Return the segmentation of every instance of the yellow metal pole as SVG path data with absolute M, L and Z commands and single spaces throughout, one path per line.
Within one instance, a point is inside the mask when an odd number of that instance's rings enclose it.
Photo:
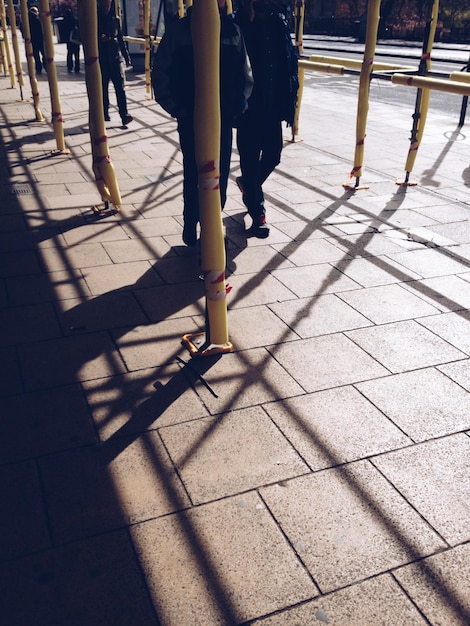
M 180 18 L 184 17 L 185 13 L 185 10 L 183 0 L 178 0 L 178 14 L 179 18 Z
M 221 203 L 219 182 L 220 176 L 220 136 L 221 132 L 219 68 L 220 64 L 220 20 L 217 0 L 195 0 L 192 11 L 191 28 L 194 53 L 195 83 L 195 107 L 194 118 L 196 159 L 198 167 L 199 195 L 201 231 L 201 260 L 206 296 L 206 341 L 198 348 L 191 342 L 191 335 L 185 335 L 182 340 L 189 348 L 192 355 L 208 356 L 217 353 L 232 351 L 232 346 L 228 340 L 227 307 L 226 302 L 227 288 L 225 278 L 226 261 L 221 211 Z
M 405 166 L 405 181 L 397 181 L 397 184 L 417 185 L 417 182 L 409 182 L 409 176 L 413 169 L 419 147 L 421 143 L 423 135 L 429 106 L 430 90 L 425 87 L 420 87 L 418 90 L 414 116 L 414 122 L 411 134 L 411 142 Z M 434 0 L 428 25 L 428 30 L 426 38 L 423 44 L 423 48 L 419 73 L 425 75 L 431 70 L 431 53 L 434 41 L 439 9 L 439 0 Z
M 5 76 L 6 74 L 6 67 L 5 48 L 3 36 L 3 32 L 1 33 L 0 34 L 0 66 L 2 69 Z
M 304 0 L 297 0 L 295 6 L 295 32 L 296 44 L 300 57 L 303 53 L 303 31 L 304 23 L 305 5 Z M 298 88 L 296 105 L 294 118 L 294 122 L 292 128 L 292 137 L 291 141 L 295 142 L 298 135 L 300 111 L 301 102 L 303 93 L 305 70 L 304 66 L 299 64 L 298 71 L 298 78 L 299 84 Z
M 39 88 L 36 76 L 33 51 L 29 23 L 27 0 L 20 0 L 21 17 L 25 47 L 25 51 L 27 62 L 28 72 L 32 94 L 36 121 L 44 122 L 44 118 L 39 108 L 40 100 Z
M 2 25 L 3 36 L 7 65 L 10 78 L 10 82 L 12 89 L 16 84 L 16 80 L 14 71 L 12 63 L 10 47 L 9 43 L 7 26 L 6 13 L 5 9 L 4 0 L 0 0 L 0 18 Z
M 63 118 L 61 110 L 61 103 L 59 93 L 57 75 L 54 59 L 54 49 L 52 29 L 52 24 L 49 0 L 39 0 L 39 8 L 44 40 L 44 49 L 51 102 L 52 118 L 53 129 L 56 142 L 56 152 L 67 154 L 70 150 L 66 150 L 64 137 Z
M 461 95 L 470 95 L 470 77 L 468 81 L 452 80 L 450 81 L 421 76 L 410 76 L 397 73 L 392 76 L 391 81 L 394 84 L 430 90 L 433 90 Z
M 144 18 L 143 23 L 144 27 L 145 49 L 145 75 L 146 93 L 148 97 L 151 97 L 150 65 L 150 56 L 151 52 L 150 37 L 150 14 L 151 4 L 150 0 L 143 0 L 143 4 Z
M 15 60 L 16 75 L 20 89 L 21 99 L 23 99 L 23 93 L 22 89 L 24 86 L 24 82 L 22 69 L 20 57 L 19 46 L 17 34 L 16 22 L 16 18 L 13 4 L 13 0 L 8 0 L 8 4 L 7 6 L 10 25 L 11 34 L 13 49 Z
M 369 0 L 367 16 L 366 40 L 360 76 L 356 126 L 356 142 L 354 162 L 354 166 L 349 177 L 357 179 L 353 187 L 349 182 L 344 187 L 359 189 L 359 180 L 362 175 L 364 154 L 364 150 L 369 102 L 370 80 L 374 59 L 380 15 L 380 0 Z
M 115 210 L 119 210 L 121 203 L 121 197 L 114 169 L 109 153 L 104 118 L 104 113 L 102 93 L 101 72 L 99 64 L 98 43 L 97 9 L 95 0 L 78 0 L 78 7 L 81 39 L 83 47 L 85 63 L 85 76 L 89 105 L 89 124 L 93 163 L 93 170 L 98 189 L 102 200 L 105 204 L 104 208 L 94 206 L 92 210 L 100 216 L 108 214 L 108 201 L 114 205 Z

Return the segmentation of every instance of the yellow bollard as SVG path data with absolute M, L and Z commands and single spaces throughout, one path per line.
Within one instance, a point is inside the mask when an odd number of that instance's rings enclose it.
M 21 17 L 23 28 L 23 34 L 25 45 L 25 50 L 27 62 L 28 72 L 32 94 L 36 121 L 44 122 L 44 118 L 39 108 L 40 100 L 39 88 L 36 76 L 31 38 L 29 23 L 27 0 L 20 0 Z
M 23 94 L 22 89 L 24 86 L 24 82 L 22 69 L 19 48 L 17 33 L 15 11 L 14 12 L 13 0 L 8 0 L 8 15 L 10 23 L 11 36 L 15 61 L 16 75 L 18 82 L 20 88 L 21 100 L 23 100 Z
M 101 217 L 119 210 L 121 203 L 121 197 L 114 169 L 109 153 L 104 118 L 101 76 L 98 54 L 98 38 L 97 9 L 95 0 L 78 0 L 79 23 L 85 62 L 85 76 L 89 105 L 89 126 L 93 163 L 92 167 L 99 192 L 102 200 L 105 204 L 103 208 L 96 206 L 92 207 L 93 212 Z M 109 211 L 108 202 L 113 204 L 116 209 Z
M 411 142 L 405 166 L 405 181 L 397 180 L 397 184 L 412 185 L 416 185 L 417 181 L 409 182 L 409 176 L 413 169 L 419 147 L 421 143 L 429 106 L 430 90 L 425 87 L 419 87 L 418 89 L 411 133 Z M 419 72 L 421 75 L 425 75 L 431 70 L 431 53 L 434 41 L 439 9 L 439 0 L 434 0 L 428 25 L 428 32 L 424 42 Z
M 54 48 L 52 30 L 52 24 L 50 8 L 48 0 L 39 0 L 39 4 L 40 18 L 43 31 L 44 41 L 44 49 L 51 102 L 52 118 L 53 129 L 56 142 L 56 149 L 53 153 L 69 154 L 71 152 L 65 148 L 63 121 L 58 85 L 56 68 L 54 60 Z
M 146 93 L 149 98 L 151 98 L 150 62 L 151 45 L 150 44 L 150 0 L 143 0 L 143 6 L 144 16 L 143 24 L 144 28 L 145 50 L 145 77 Z
M 299 57 L 303 54 L 303 32 L 305 8 L 304 0 L 297 0 L 295 6 L 295 44 L 298 49 Z M 297 95 L 297 99 L 294 118 L 294 122 L 292 128 L 292 142 L 299 141 L 298 136 L 300 109 L 303 92 L 305 72 L 305 67 L 299 61 L 298 72 L 298 79 L 299 83 Z
M 7 65 L 10 79 L 11 88 L 15 87 L 16 83 L 15 75 L 12 63 L 11 54 L 8 36 L 6 14 L 5 9 L 4 0 L 0 0 L 0 19 L 2 26 L 3 36 L 3 40 Z
M 356 178 L 355 184 L 345 183 L 343 186 L 354 190 L 368 188 L 368 186 L 359 187 L 359 180 L 362 175 L 368 110 L 368 106 L 370 86 L 370 80 L 374 59 L 380 15 L 380 0 L 369 0 L 368 7 L 365 49 L 360 74 L 358 102 L 356 124 L 356 143 L 354 161 L 354 166 L 350 174 L 350 178 Z
M 199 172 L 199 191 L 201 234 L 201 259 L 206 295 L 206 341 L 199 347 L 191 340 L 197 336 L 185 335 L 181 341 L 189 348 L 191 355 L 205 356 L 232 351 L 232 345 L 228 340 L 228 335 L 225 270 L 226 261 L 222 221 L 219 181 L 220 175 L 220 82 L 219 77 L 220 55 L 220 18 L 216 0 L 196 0 L 193 5 L 191 23 L 191 28 L 194 52 L 195 82 L 195 109 L 194 118 L 196 158 Z

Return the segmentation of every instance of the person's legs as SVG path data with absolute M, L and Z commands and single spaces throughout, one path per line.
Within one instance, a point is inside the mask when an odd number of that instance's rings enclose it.
M 74 45 L 69 42 L 65 45 L 67 45 L 67 54 L 66 59 L 67 69 L 69 73 L 72 72 L 73 66 L 73 49 L 72 46 Z
M 259 174 L 259 163 L 261 151 L 261 140 L 259 123 L 255 115 L 250 115 L 248 111 L 242 118 L 237 131 L 237 147 L 239 152 L 243 191 L 243 201 L 246 206 L 251 218 L 264 213 L 264 198 L 260 183 Z
M 220 184 L 221 206 L 222 210 L 224 208 L 226 201 L 227 189 L 231 158 L 232 146 L 232 128 L 231 123 L 227 123 L 226 121 L 222 121 L 221 126 L 221 136 L 220 159 Z
M 110 78 L 107 66 L 104 63 L 101 67 L 102 92 L 103 100 L 104 117 L 107 122 L 110 118 L 109 113 L 109 82 Z
M 282 129 L 281 122 L 276 119 L 265 119 L 263 127 L 262 148 L 261 158 L 259 164 L 259 175 L 260 185 L 262 185 L 280 162 L 283 144 Z
M 178 119 L 178 130 L 181 149 L 183 157 L 183 200 L 184 204 L 183 213 L 184 224 L 183 233 L 183 241 L 189 246 L 194 246 L 197 242 L 197 237 L 196 230 L 199 219 L 198 173 L 195 151 L 194 124 L 192 115 Z
M 42 63 L 40 53 L 40 49 L 36 47 L 33 47 L 33 55 L 35 63 L 35 68 L 36 74 L 41 74 L 42 70 Z
M 116 64 L 116 66 L 112 68 L 112 72 L 111 79 L 113 83 L 115 89 L 117 101 L 118 108 L 119 112 L 123 125 L 125 125 L 133 119 L 128 115 L 127 104 L 127 100 L 125 92 L 125 83 L 124 74 L 120 64 Z

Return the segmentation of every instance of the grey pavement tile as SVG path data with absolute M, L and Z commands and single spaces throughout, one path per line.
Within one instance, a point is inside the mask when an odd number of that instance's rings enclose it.
M 365 461 L 359 461 L 340 469 L 331 469 L 295 479 L 261 489 L 260 494 L 283 531 L 323 593 L 336 590 L 441 550 L 445 545 L 441 539 L 375 468 Z
M 404 624 L 411 626 L 423 626 L 427 623 L 407 596 L 390 576 L 386 574 L 363 582 L 316 599 L 299 606 L 281 612 L 274 616 L 250 622 L 252 626 L 318 626 L 319 622 L 334 626 L 351 626 L 355 625 L 368 626 L 391 626 L 391 624 Z
M 470 359 L 460 361 L 440 366 L 437 368 L 461 386 L 468 391 L 470 391 Z
M 271 272 L 277 279 L 299 297 L 319 296 L 328 293 L 336 293 L 353 289 L 357 289 L 358 283 L 346 276 L 340 271 L 329 264 L 320 264 L 320 265 L 296 267 L 274 270 Z
M 356 390 L 349 386 L 319 392 L 264 405 L 266 411 L 313 471 L 335 466 L 412 444 L 410 440 L 375 407 Z
M 286 370 L 307 392 L 311 392 L 356 382 L 385 375 L 387 371 L 379 363 L 351 341 L 340 334 L 336 334 L 292 342 L 272 348 L 271 350 L 276 359 Z
M 406 499 L 451 546 L 470 540 L 470 517 L 468 513 L 468 503 L 470 496 L 470 438 L 462 433 L 432 441 L 428 441 L 406 449 L 388 453 L 372 461 L 377 468 L 387 477 L 394 486 Z
M 163 285 L 146 289 L 137 289 L 133 292 L 135 297 L 150 321 L 155 322 L 159 322 L 168 319 L 193 316 L 198 315 L 203 315 L 205 310 L 204 283 L 200 281 L 176 285 Z
M 437 233 L 450 239 L 457 243 L 470 243 L 470 224 L 468 220 L 468 208 L 467 210 L 467 215 L 458 221 L 454 221 L 450 223 L 446 223 L 439 225 L 433 226 L 432 230 Z M 449 215 L 448 220 L 452 220 L 452 215 Z M 466 193 L 468 194 L 468 188 Z M 468 200 L 468 195 L 467 196 L 467 202 Z
M 346 331 L 346 335 L 391 372 L 397 373 L 465 358 L 465 354 L 458 350 L 442 339 L 412 320 L 389 323 L 385 325 L 372 327 L 350 331 Z
M 470 621 L 470 544 L 457 547 L 395 571 L 394 575 L 405 591 L 431 624 L 441 624 L 447 626 L 466 626 Z
M 193 388 L 198 375 L 203 373 L 206 366 L 211 364 L 205 362 L 200 368 L 191 362 L 182 368 L 173 364 L 117 376 L 82 382 L 82 386 L 97 431 L 101 440 L 105 441 L 115 434 L 138 434 L 149 430 L 207 416 L 210 415 Z
M 9 300 L 13 306 L 19 306 L 77 297 L 79 294 L 86 296 L 91 294 L 79 270 L 71 270 L 46 273 L 35 275 L 7 278 L 6 283 Z
M 203 377 L 207 386 L 198 382 L 195 387 L 211 414 L 223 413 L 235 409 L 258 405 L 268 402 L 302 394 L 304 390 L 285 370 L 267 350 L 258 348 L 223 355 L 220 359 L 214 362 Z
M 344 234 L 339 237 L 331 237 L 327 240 L 344 250 L 350 255 L 354 257 L 360 257 L 379 256 L 403 251 L 401 247 L 382 234 L 377 234 L 373 233 L 365 237 L 361 234 L 349 235 Z
M 231 275 L 227 277 L 227 281 L 232 289 L 228 295 L 227 302 L 229 310 L 245 307 L 249 307 L 294 299 L 294 294 L 268 272 L 261 271 L 253 274 Z
M 85 299 L 79 298 L 63 300 L 56 305 L 57 315 L 63 334 L 76 334 L 122 327 L 135 326 L 147 323 L 148 319 L 131 292 L 123 290 Z
M 470 308 L 470 285 L 465 279 L 466 273 L 459 276 L 451 276 L 439 277 L 415 281 L 411 281 L 402 285 L 407 289 L 419 295 L 442 311 L 453 311 Z
M 463 430 L 470 427 L 470 394 L 435 368 L 428 368 L 364 382 L 355 385 L 363 394 L 403 431 L 415 441 L 420 441 L 449 434 Z
M 161 237 L 151 237 L 143 240 L 135 239 L 124 241 L 104 242 L 103 246 L 114 263 L 120 263 L 156 259 L 172 254 L 171 248 L 165 240 Z
M 266 306 L 259 306 L 232 309 L 228 311 L 227 320 L 230 340 L 236 350 L 243 350 L 291 341 L 298 339 L 298 335 L 285 323 Z
M 429 278 L 449 275 L 457 273 L 461 273 L 469 270 L 469 262 L 460 262 L 447 253 L 445 250 L 435 249 L 427 249 L 409 252 L 405 252 L 389 255 L 389 258 L 406 268 L 404 271 L 410 270 L 424 278 Z
M 174 360 L 186 352 L 180 343 L 184 335 L 194 333 L 200 330 L 190 318 L 179 318 L 136 327 L 119 331 L 113 331 L 114 340 L 123 359 L 129 371 L 158 366 Z
M 77 209 L 88 210 L 92 207 L 101 204 L 101 200 L 99 192 L 97 188 L 95 192 L 90 190 L 86 193 L 83 193 L 78 196 L 66 193 L 58 194 L 54 194 L 48 191 L 47 196 L 44 200 L 44 205 L 49 209 L 58 209 L 73 208 Z M 28 210 L 40 210 L 43 206 L 33 206 Z
M 337 269 L 364 287 L 371 287 L 404 282 L 419 278 L 419 275 L 406 269 L 388 257 L 380 256 L 376 257 L 359 258 L 351 260 L 345 260 L 336 264 Z
M 41 458 L 39 463 L 44 495 L 52 537 L 55 544 L 66 543 L 180 510 L 189 506 L 189 501 L 157 433 L 153 431 L 125 436 L 114 435 L 98 446 L 82 447 Z
M 0 399 L 0 412 L 3 417 L 0 427 L 0 457 L 2 463 L 9 463 L 31 458 L 69 448 L 93 443 L 97 438 L 90 419 L 88 409 L 82 393 L 78 386 L 68 387 L 12 396 Z
M 51 544 L 48 526 L 48 522 L 43 500 L 39 478 L 35 461 L 26 461 L 21 463 L 11 464 L 0 467 L 0 492 L 3 514 L 0 521 L 0 562 L 6 561 L 29 553 L 47 549 Z
M 84 224 L 77 228 L 70 229 L 63 233 L 67 246 L 74 246 L 89 243 L 97 243 L 117 241 L 126 241 L 129 237 L 124 231 L 121 225 L 117 222 L 105 222 L 101 221 L 96 223 Z
M 308 468 L 294 449 L 260 407 L 253 407 L 225 413 L 214 418 L 199 419 L 160 429 L 162 439 L 193 503 L 199 504 L 232 495 L 268 484 L 288 479 L 308 472 Z
M 311 265 L 319 263 L 334 263 L 343 259 L 348 256 L 342 251 L 331 243 L 325 240 L 319 240 L 317 239 L 312 241 L 294 242 L 284 245 L 274 245 L 273 247 L 286 257 L 296 266 Z
M 164 282 L 168 284 L 185 283 L 192 281 L 197 280 L 202 273 L 200 265 L 199 255 L 196 249 L 183 247 L 181 249 L 181 255 L 176 247 L 171 249 L 176 252 L 176 258 L 169 255 L 157 261 L 153 266 L 154 269 Z M 181 233 L 177 238 L 179 243 L 181 243 Z
M 19 345 L 18 354 L 24 386 L 28 390 L 36 390 L 75 383 L 80 380 L 89 380 L 123 372 L 125 368 L 113 342 L 107 333 L 92 333 Z
M 187 512 L 158 519 L 134 526 L 130 530 L 161 624 L 190 624 L 196 626 L 206 626 L 214 624 L 237 624 L 314 597 L 318 591 L 256 493 L 249 493 L 201 506 Z
M 16 349 L 12 346 L 7 347 L 0 347 L 0 396 L 7 396 L 19 393 L 22 391 L 22 378 Z
M 470 354 L 470 311 L 460 311 L 458 312 L 444 313 L 439 315 L 423 318 L 419 320 L 421 324 L 439 336 L 467 354 Z
M 231 257 L 232 262 L 231 269 L 233 273 L 237 275 L 244 274 L 251 274 L 255 270 L 261 272 L 276 270 L 280 268 L 288 268 L 293 267 L 293 263 L 282 254 L 273 249 L 270 245 L 269 239 L 265 240 L 256 240 L 260 244 L 253 247 L 248 247 L 241 250 L 237 250 L 236 256 Z
M 166 235 L 179 234 L 181 231 L 181 227 L 173 217 L 153 217 L 155 218 L 141 219 L 137 219 L 130 223 L 123 224 L 123 228 L 124 230 L 130 238 L 136 238 L 162 236 Z
M 83 270 L 83 275 L 90 290 L 94 295 L 99 295 L 114 290 L 143 288 L 161 284 L 161 280 L 157 274 L 149 261 L 134 261 L 136 262 L 123 263 L 108 265 L 99 265 L 96 267 L 85 267 Z
M 37 255 L 32 251 L 24 251 L 20 252 L 8 252 L 0 253 L 0 277 L 18 276 L 32 274 L 36 274 L 40 273 Z
M 336 244 L 336 239 L 341 240 L 342 236 L 346 237 L 340 230 L 333 226 L 326 225 L 319 219 L 313 219 L 307 222 L 302 219 L 298 219 L 276 223 L 276 228 L 284 233 L 292 239 L 299 241 L 303 241 L 322 238 L 331 238 L 331 243 Z
M 270 308 L 290 327 L 302 338 L 306 338 L 338 332 L 371 325 L 370 320 L 365 317 L 334 294 L 329 294 L 313 298 L 304 298 L 269 304 Z
M 337 295 L 344 301 L 363 315 L 376 324 L 381 324 L 435 314 L 439 312 L 437 308 L 396 284 L 391 284 L 347 292 Z
M 78 268 L 90 268 L 96 266 L 109 266 L 113 263 L 100 243 L 87 243 L 72 247 L 68 247 L 60 249 L 52 248 L 46 248 L 41 251 L 41 256 L 42 262 L 48 272 L 52 272 L 62 270 L 70 270 Z
M 373 224 L 378 227 L 379 232 L 386 228 L 401 229 L 411 229 L 417 227 L 423 227 L 428 226 L 432 231 L 433 225 L 437 223 L 432 219 L 422 214 L 415 210 L 419 206 L 414 206 L 413 210 L 400 208 L 400 210 L 393 212 L 384 212 L 380 215 L 380 219 L 383 223 L 379 225 Z
M 36 341 L 40 339 L 52 339 L 60 336 L 60 331 L 52 305 L 49 303 L 43 303 L 17 307 L 12 307 L 5 309 L 0 309 L 0 344 L 4 346 L 25 343 L 29 341 Z
M 128 537 L 125 531 L 103 535 L 51 550 L 40 552 L 0 566 L 0 579 L 3 592 L 0 601 L 0 611 L 7 624 L 45 626 L 56 624 L 66 624 L 70 626 L 81 626 L 85 624 L 112 624 L 116 626 L 160 626 L 141 576 L 141 571 Z

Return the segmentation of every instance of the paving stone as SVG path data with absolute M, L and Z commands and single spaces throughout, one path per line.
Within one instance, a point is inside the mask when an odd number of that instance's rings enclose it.
M 50 540 L 47 517 L 43 502 L 40 486 L 40 482 L 35 461 L 27 461 L 20 463 L 5 465 L 0 467 L 0 494 L 2 502 L 3 512 L 0 523 L 0 562 L 5 561 L 50 547 Z
M 388 372 L 365 352 L 341 334 L 336 334 L 292 342 L 271 348 L 273 354 L 279 362 L 287 371 L 307 392 L 311 392 L 347 384 L 384 375 Z
M 441 550 L 445 545 L 441 539 L 383 477 L 366 462 L 360 461 L 340 469 L 327 470 L 261 489 L 260 494 L 323 593 L 335 590 Z
M 338 294 L 339 297 L 367 318 L 376 324 L 383 324 L 396 321 L 409 319 L 439 313 L 438 309 L 432 306 L 409 291 L 396 284 L 381 286 Z
M 397 570 L 394 575 L 406 592 L 431 624 L 444 624 L 448 626 L 464 626 L 470 622 L 470 573 L 469 569 L 470 557 L 470 545 L 466 544 Z
M 443 250 L 429 249 L 413 252 L 403 252 L 398 254 L 390 255 L 391 259 L 418 274 L 424 278 L 428 278 L 468 271 L 468 263 L 461 263 L 448 254 Z
M 166 624 L 178 623 L 205 626 L 209 624 L 236 624 L 316 596 L 318 591 L 258 496 L 252 492 L 201 506 L 180 514 L 168 516 L 131 527 L 131 535 L 138 555 L 161 623 Z
M 460 361 L 440 366 L 437 368 L 468 391 L 470 391 L 470 359 Z
M 49 626 L 53 624 L 67 624 L 71 626 L 80 626 L 84 624 L 112 624 L 116 626 L 160 626 L 149 599 L 133 549 L 125 531 L 103 535 L 52 550 L 39 552 L 14 562 L 8 562 L 0 567 L 0 579 L 3 592 L 0 602 L 0 610 L 6 622 L 21 625 Z
M 293 299 L 294 294 L 269 273 L 263 271 L 254 274 L 230 275 L 227 277 L 227 281 L 232 288 L 227 299 L 228 310 L 243 307 L 250 307 L 258 305 Z
M 331 467 L 409 445 L 412 442 L 377 409 L 352 387 L 348 386 L 314 393 L 277 402 L 267 404 L 263 407 L 313 471 Z
M 254 306 L 256 307 L 239 308 L 228 311 L 227 321 L 229 332 L 229 338 L 236 350 L 241 350 L 292 341 L 298 338 L 298 335 L 294 332 L 266 306 Z
M 376 286 L 403 282 L 418 278 L 418 274 L 405 269 L 397 263 L 389 258 L 380 256 L 381 257 L 363 258 L 348 260 L 338 263 L 336 267 L 347 276 L 360 285 L 368 288 Z
M 42 250 L 41 257 L 43 263 L 47 271 L 52 272 L 62 270 L 73 270 L 77 268 L 91 268 L 97 266 L 108 266 L 107 272 L 111 264 L 111 260 L 100 243 L 87 243 L 64 249 L 47 248 Z
M 262 485 L 284 480 L 308 472 L 308 467 L 259 406 L 235 411 L 213 418 L 195 420 L 160 429 L 161 437 L 194 504 L 199 504 L 245 491 Z
M 389 626 L 393 623 L 406 624 L 412 626 L 423 626 L 427 623 L 410 600 L 390 576 L 384 575 L 313 600 L 298 607 L 286 610 L 274 616 L 252 622 L 252 626 L 318 626 L 319 622 L 335 626 L 345 626 L 349 624 L 361 624 L 361 626 Z
M 370 325 L 371 321 L 359 313 L 335 295 L 329 294 L 315 298 L 307 299 L 297 299 L 279 303 L 270 304 L 270 308 L 289 326 L 301 337 L 305 338 L 349 330 Z
M 470 466 L 468 462 L 470 455 L 470 438 L 462 433 L 425 443 L 398 451 L 388 453 L 372 461 L 378 468 L 429 523 L 451 546 L 470 540 L 470 518 L 468 514 L 468 503 L 470 496 Z
M 105 242 L 103 245 L 105 249 L 114 263 L 125 263 L 135 261 L 149 260 L 162 258 L 166 255 L 171 253 L 171 248 L 162 237 L 151 237 L 144 240 L 132 239 L 125 241 L 117 241 Z
M 452 276 L 440 277 L 404 283 L 403 287 L 415 293 L 437 308 L 443 311 L 454 311 L 462 309 L 470 308 L 470 285 L 464 278 L 466 274 L 459 276 Z
M 358 283 L 349 278 L 335 268 L 328 264 L 320 264 L 313 266 L 306 266 L 282 269 L 271 271 L 274 276 L 297 296 L 301 298 L 303 297 L 318 296 L 328 293 L 336 293 L 353 289 L 357 289 Z
M 7 289 L 10 301 L 13 306 L 18 306 L 34 304 L 77 297 L 78 294 L 89 295 L 91 294 L 79 270 L 72 271 L 61 271 L 44 274 L 18 277 L 13 277 L 6 280 Z
M 435 365 L 464 358 L 466 355 L 418 324 L 413 320 L 397 322 L 375 327 L 347 331 L 347 335 L 364 350 L 394 373 Z
M 282 246 L 276 245 L 273 247 L 277 250 L 297 266 L 310 265 L 321 263 L 333 263 L 342 260 L 347 255 L 331 243 L 325 240 L 311 240 L 313 241 L 293 242 Z
M 418 320 L 421 324 L 439 336 L 467 354 L 470 354 L 470 312 L 466 311 L 461 311 L 456 313 L 449 313 L 436 316 L 428 317 Z
M 13 307 L 6 309 L 0 309 L 0 341 L 3 346 L 11 345 L 33 341 L 39 338 L 48 339 L 52 339 L 60 336 L 60 332 L 56 317 L 51 303 L 44 303 L 18 307 Z
M 104 265 L 96 267 L 88 267 L 82 271 L 87 284 L 92 294 L 97 295 L 103 294 L 112 290 L 123 289 L 134 289 L 148 287 L 161 284 L 161 280 L 153 269 L 148 261 L 140 261 L 136 262 L 124 263 L 110 265 Z
M 36 254 L 32 251 L 26 251 L 22 252 L 10 252 L 0 253 L 0 277 L 18 276 L 30 274 L 38 274 L 40 270 Z

